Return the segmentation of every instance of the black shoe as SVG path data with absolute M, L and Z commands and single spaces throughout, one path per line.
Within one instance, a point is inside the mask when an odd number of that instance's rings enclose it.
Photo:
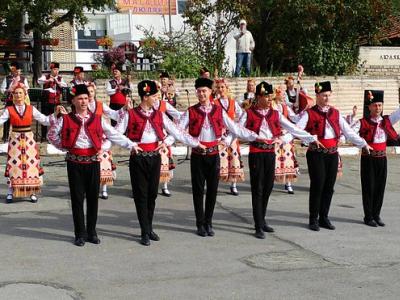
M 94 244 L 100 244 L 101 242 L 101 240 L 96 236 L 88 236 L 87 241 L 88 242 Z
M 108 193 L 104 191 L 103 191 L 100 196 L 101 199 L 107 200 L 108 198 Z
M 236 187 L 230 187 L 231 194 L 235 196 L 238 196 L 239 195 L 238 191 Z
M 255 233 L 255 237 L 259 239 L 265 239 L 265 234 L 263 230 L 259 229 L 257 229 Z
M 265 224 L 262 226 L 262 230 L 265 232 L 271 233 L 274 232 L 274 229 L 268 225 L 266 224 Z
M 319 220 L 319 227 L 320 227 L 331 230 L 335 230 L 335 226 L 331 224 L 330 220 L 328 218 L 324 218 Z
M 320 228 L 318 224 L 316 223 L 310 223 L 309 225 L 309 229 L 313 231 L 320 231 Z
M 215 232 L 213 230 L 211 225 L 205 225 L 204 227 L 206 232 L 208 236 L 212 236 L 211 237 L 215 235 Z
M 37 203 L 38 201 L 38 197 L 34 194 L 33 193 L 30 197 L 30 202 L 33 203 Z
M 13 195 L 12 194 L 8 194 L 6 198 L 6 203 L 9 204 L 13 202 Z
M 368 226 L 373 227 L 377 227 L 378 225 L 375 220 L 371 219 L 365 219 L 364 217 L 364 223 Z
M 206 237 L 207 235 L 207 233 L 204 227 L 205 226 L 198 226 L 197 229 L 197 235 L 198 235 L 202 237 Z
M 162 195 L 166 197 L 171 197 L 171 194 L 167 188 L 162 188 Z
M 83 238 L 75 238 L 74 244 L 77 246 L 81 247 L 85 245 L 85 242 Z
M 376 217 L 375 219 L 374 217 L 374 220 L 377 224 L 378 225 L 382 227 L 386 226 L 385 225 L 385 224 L 380 217 Z
M 150 246 L 150 241 L 149 234 L 142 234 L 140 243 L 145 246 Z
M 160 237 L 153 231 L 152 230 L 149 234 L 150 241 L 151 240 L 156 241 L 160 241 Z

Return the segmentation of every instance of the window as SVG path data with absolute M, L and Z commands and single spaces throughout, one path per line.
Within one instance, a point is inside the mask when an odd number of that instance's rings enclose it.
M 84 29 L 86 30 L 78 30 L 78 48 L 81 49 L 99 49 L 99 47 L 96 43 L 96 39 L 98 39 L 105 36 L 107 32 L 105 31 L 107 30 L 90 30 Z
M 185 10 L 187 4 L 187 0 L 178 0 L 178 14 L 183 14 Z

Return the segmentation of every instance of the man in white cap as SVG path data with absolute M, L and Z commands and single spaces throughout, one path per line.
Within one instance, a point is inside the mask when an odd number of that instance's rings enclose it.
M 247 22 L 243 18 L 240 22 L 240 26 L 239 28 L 240 32 L 234 36 L 236 43 L 236 62 L 235 77 L 239 77 L 243 65 L 244 65 L 246 73 L 248 77 L 250 76 L 251 64 L 251 54 L 255 47 L 255 43 L 251 32 L 247 30 Z

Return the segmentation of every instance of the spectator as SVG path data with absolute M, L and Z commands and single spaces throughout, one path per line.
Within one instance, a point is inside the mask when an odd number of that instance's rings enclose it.
M 239 30 L 241 32 L 234 36 L 236 43 L 236 62 L 235 77 L 239 77 L 243 64 L 246 71 L 246 75 L 250 77 L 251 67 L 251 54 L 255 47 L 255 43 L 252 35 L 250 31 L 246 29 L 247 23 L 245 20 L 241 20 Z
M 209 70 L 205 67 L 202 67 L 199 72 L 200 78 L 205 78 L 210 79 L 211 75 Z
M 355 125 L 353 124 L 358 120 L 356 119 L 357 109 L 358 109 L 356 105 L 354 106 L 353 106 L 352 110 L 352 114 L 347 115 L 345 118 L 346 122 L 351 126 Z

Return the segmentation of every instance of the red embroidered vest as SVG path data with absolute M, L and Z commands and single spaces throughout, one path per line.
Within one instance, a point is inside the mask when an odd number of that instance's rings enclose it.
M 81 120 L 72 112 L 63 116 L 63 126 L 61 131 L 62 147 L 69 150 L 74 148 L 77 139 L 81 128 L 82 124 Z M 101 123 L 101 117 L 95 114 L 89 112 L 90 116 L 88 120 L 85 123 L 85 130 L 92 143 L 93 146 L 98 152 L 101 148 L 102 141 L 103 135 L 103 129 Z
M 378 124 L 366 118 L 362 118 L 361 120 L 360 118 L 360 129 L 359 133 L 361 137 L 365 139 L 367 143 L 373 143 L 374 138 Z M 387 115 L 384 115 L 382 121 L 379 126 L 384 130 L 388 137 L 388 139 L 396 140 L 398 139 L 398 135 L 396 131 L 393 127 Z
M 235 100 L 230 98 L 229 100 L 228 98 L 228 107 L 229 108 L 225 109 L 220 100 L 221 99 L 215 99 L 214 101 L 215 105 L 221 106 L 226 112 L 231 119 L 234 120 L 236 115 L 235 108 Z
M 194 137 L 198 137 L 200 134 L 206 117 L 206 113 L 200 109 L 200 103 L 197 104 L 189 108 L 189 134 Z M 224 128 L 223 119 L 223 112 L 221 107 L 213 104 L 210 113 L 208 114 L 208 118 L 213 129 L 216 137 L 218 140 L 222 136 L 222 132 Z
M 279 120 L 279 113 L 277 110 L 269 109 L 268 113 L 264 116 L 258 112 L 256 108 L 255 107 L 251 107 L 251 108 L 247 110 L 247 118 L 245 126 L 247 129 L 251 130 L 256 133 L 259 134 L 263 119 L 265 119 L 274 137 L 279 137 L 281 134 L 281 128 Z
M 47 99 L 48 103 L 53 104 L 59 104 L 60 102 L 61 93 L 61 89 L 54 81 L 52 82 L 46 82 L 43 84 L 43 88 L 44 90 L 50 88 L 57 90 L 56 91 L 56 93 L 52 93 L 48 91 L 44 91 L 44 94 Z M 49 80 L 50 78 L 50 74 L 47 74 L 46 76 L 46 80 Z M 58 76 L 56 77 L 57 81 L 61 81 L 61 76 Z
M 31 105 L 25 105 L 25 110 L 23 115 L 21 116 L 18 112 L 14 104 L 11 106 L 7 106 L 6 109 L 8 110 L 10 117 L 10 124 L 11 124 L 13 128 L 17 128 L 30 127 L 32 123 L 33 119 L 33 109 Z
M 140 107 L 138 107 L 128 110 L 129 118 L 126 135 L 129 139 L 135 142 L 140 142 L 144 132 L 147 121 L 149 121 L 155 131 L 157 136 L 160 140 L 164 140 L 165 136 L 163 129 L 163 117 L 161 112 L 157 110 L 153 110 L 152 114 L 148 117 L 142 113 Z
M 327 113 L 322 112 L 318 109 L 317 104 L 311 108 L 307 110 L 308 115 L 309 117 L 308 122 L 305 129 L 308 132 L 312 135 L 317 135 L 319 139 L 324 139 L 326 123 L 327 120 L 333 129 L 337 139 L 339 139 L 340 135 L 339 115 L 339 111 L 335 108 L 331 107 Z
M 115 94 L 110 96 L 110 105 L 111 103 L 114 104 L 125 105 L 126 101 L 126 96 L 119 90 L 117 90 Z M 110 82 L 111 87 L 115 90 L 118 86 L 117 80 L 113 79 Z M 121 83 L 118 85 L 122 85 L 128 87 L 129 87 L 128 82 L 125 80 L 121 80 Z

